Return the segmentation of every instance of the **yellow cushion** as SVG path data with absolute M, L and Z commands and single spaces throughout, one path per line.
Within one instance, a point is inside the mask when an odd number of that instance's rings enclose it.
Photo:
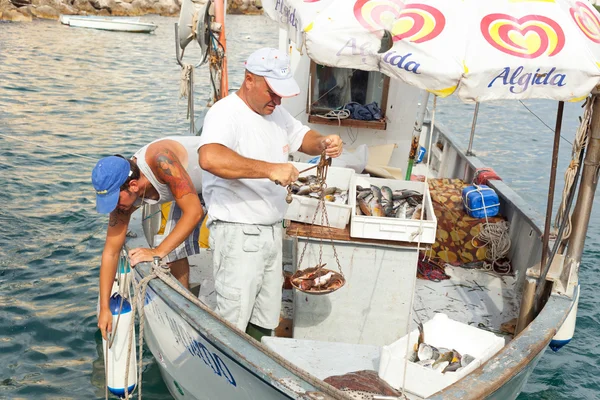
M 161 222 L 160 227 L 157 233 L 158 235 L 164 234 L 165 229 L 171 207 L 172 203 L 174 202 L 166 202 L 168 203 L 163 203 L 161 206 Z
M 207 226 L 207 222 L 208 218 L 209 217 L 205 216 L 200 229 L 199 242 L 200 248 L 209 248 L 209 230 Z

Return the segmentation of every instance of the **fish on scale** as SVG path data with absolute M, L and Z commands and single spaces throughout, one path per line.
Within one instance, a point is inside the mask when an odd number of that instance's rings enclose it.
M 356 211 L 356 215 L 394 218 L 405 219 L 421 219 L 423 194 L 417 191 L 407 189 L 394 191 L 389 187 L 384 185 L 380 187 L 373 185 L 366 189 L 357 184 L 356 191 L 356 198 L 357 202 Z
M 321 187 L 317 181 L 316 175 L 300 176 L 295 182 L 291 184 L 291 191 L 293 195 L 311 197 L 318 199 L 321 193 Z M 347 204 L 348 200 L 348 191 L 332 186 L 330 187 L 326 187 L 323 193 L 325 201 L 341 204 Z
M 474 361 L 474 357 L 468 354 L 463 355 L 454 349 L 438 348 L 425 343 L 425 336 L 423 324 L 418 322 L 419 337 L 407 361 L 409 361 L 426 368 L 430 368 L 434 370 L 442 373 L 459 371 Z

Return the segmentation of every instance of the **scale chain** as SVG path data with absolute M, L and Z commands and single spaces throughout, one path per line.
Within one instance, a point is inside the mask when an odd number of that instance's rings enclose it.
M 320 209 L 322 208 L 321 217 L 321 225 L 330 228 L 326 206 L 324 197 L 326 188 L 327 188 L 326 179 L 330 160 L 326 160 L 325 152 L 322 152 L 321 159 L 317 168 L 317 183 L 320 191 L 319 200 L 310 227 L 311 232 Z M 343 273 L 335 245 L 333 239 L 330 234 L 330 239 L 335 259 L 339 270 L 343 277 Z M 320 237 L 319 250 L 319 257 L 318 268 L 322 267 L 322 261 L 323 239 Z M 299 268 L 302 264 L 303 259 L 307 247 L 308 241 L 306 241 L 304 246 L 298 264 Z

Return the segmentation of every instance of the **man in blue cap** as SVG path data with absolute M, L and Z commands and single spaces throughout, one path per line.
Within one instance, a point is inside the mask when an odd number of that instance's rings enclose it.
M 174 201 L 170 209 L 163 234 L 154 236 L 154 248 L 136 248 L 129 251 L 130 262 L 132 267 L 141 262 L 152 261 L 156 255 L 168 263 L 173 276 L 179 280 L 185 288 L 189 288 L 189 265 L 187 257 L 199 253 L 199 230 L 204 214 L 200 198 L 202 183 L 197 151 L 199 137 L 189 136 L 174 136 L 157 140 L 143 147 L 129 160 L 119 156 L 112 156 L 101 159 L 92 171 L 92 182 L 96 192 L 96 208 L 99 213 L 110 213 L 106 239 L 101 261 L 100 276 L 100 308 L 98 324 L 104 338 L 112 328 L 112 315 L 109 309 L 109 300 L 116 272 L 120 252 L 124 244 L 131 215 L 143 202 L 151 204 L 161 204 Z

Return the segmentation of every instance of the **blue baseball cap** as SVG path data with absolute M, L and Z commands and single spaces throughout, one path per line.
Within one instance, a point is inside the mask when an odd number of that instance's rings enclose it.
M 117 206 L 119 198 L 120 188 L 131 174 L 129 161 L 121 157 L 115 156 L 110 156 L 99 160 L 92 172 L 92 182 L 96 192 L 96 208 L 97 212 L 104 214 L 112 212 Z

